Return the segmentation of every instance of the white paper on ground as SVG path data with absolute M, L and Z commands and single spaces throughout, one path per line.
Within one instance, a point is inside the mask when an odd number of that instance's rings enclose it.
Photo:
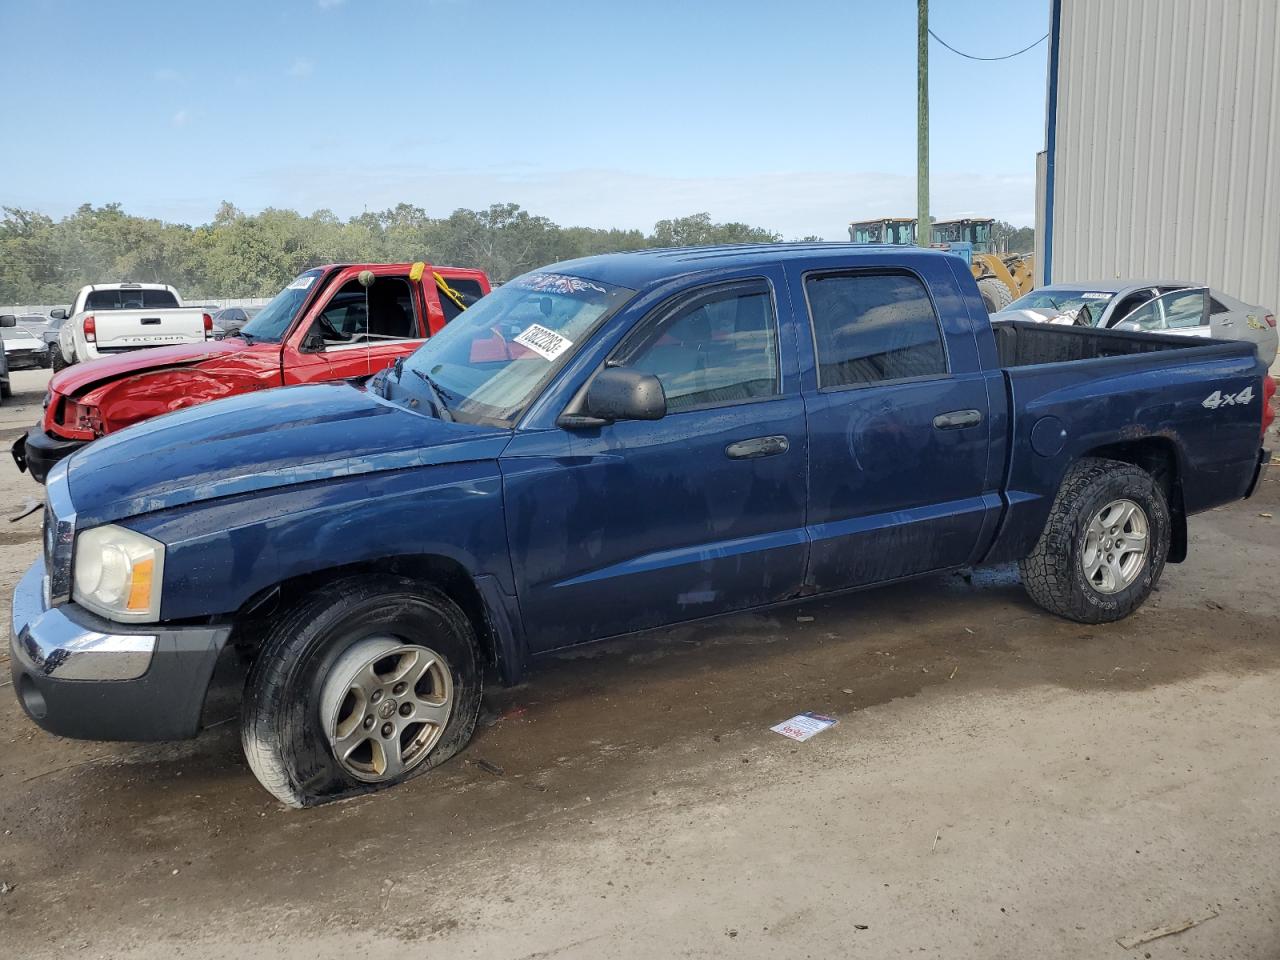
M 836 718 L 831 717 L 812 712 L 806 712 L 774 726 L 770 730 L 797 741 L 803 742 L 838 723 Z

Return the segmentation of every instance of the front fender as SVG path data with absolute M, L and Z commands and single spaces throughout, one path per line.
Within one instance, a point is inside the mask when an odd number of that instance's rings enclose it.
M 248 371 L 242 374 L 221 369 L 216 376 L 203 370 L 186 367 L 171 367 L 130 376 L 98 386 L 84 395 L 82 402 L 98 407 L 106 432 L 112 432 L 153 417 L 210 401 L 279 385 L 278 376 L 258 375 Z
M 255 492 L 164 510 L 125 521 L 126 525 L 166 544 L 161 619 L 167 621 L 226 616 L 238 610 L 252 597 L 276 584 L 340 566 L 403 556 L 437 555 L 456 562 L 473 577 L 492 576 L 507 594 L 515 594 L 506 539 L 501 480 L 495 460 L 479 460 L 358 475 Z

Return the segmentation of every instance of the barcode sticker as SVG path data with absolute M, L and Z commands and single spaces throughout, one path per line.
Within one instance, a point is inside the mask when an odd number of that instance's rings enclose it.
M 794 717 L 769 729 L 796 741 L 803 742 L 839 722 L 836 718 L 815 713 L 809 712 Z
M 523 331 L 515 338 L 514 342 L 530 349 L 549 361 L 553 361 L 561 354 L 572 346 L 572 342 L 554 331 L 535 323 L 531 325 Z

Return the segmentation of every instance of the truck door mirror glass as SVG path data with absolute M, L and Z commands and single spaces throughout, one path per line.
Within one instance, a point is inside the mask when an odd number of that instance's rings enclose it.
M 65 310 L 60 307 L 50 311 L 50 317 L 55 320 L 62 320 L 66 318 L 67 314 Z
M 586 411 L 589 416 L 603 421 L 636 420 L 657 420 L 666 416 L 667 408 L 665 393 L 660 381 L 656 376 L 623 367 L 607 367 L 592 380 L 586 396 Z
M 322 333 L 312 330 L 305 338 L 302 344 L 302 349 L 306 352 L 323 352 L 325 349 L 325 342 Z
M 1130 332 L 1139 332 L 1142 330 L 1136 321 L 1127 320 L 1115 325 L 1112 329 L 1119 331 Z
M 0 327 L 14 327 L 17 323 L 16 315 L 0 315 Z

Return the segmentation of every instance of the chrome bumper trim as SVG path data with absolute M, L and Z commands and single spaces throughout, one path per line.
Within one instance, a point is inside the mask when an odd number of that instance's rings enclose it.
M 103 681 L 138 679 L 148 671 L 157 645 L 155 634 L 110 632 L 110 623 L 73 607 L 84 622 L 77 622 L 60 606 L 47 606 L 44 592 L 45 566 L 42 559 L 35 562 L 19 582 L 13 594 L 10 644 L 12 654 L 33 670 L 58 680 Z

